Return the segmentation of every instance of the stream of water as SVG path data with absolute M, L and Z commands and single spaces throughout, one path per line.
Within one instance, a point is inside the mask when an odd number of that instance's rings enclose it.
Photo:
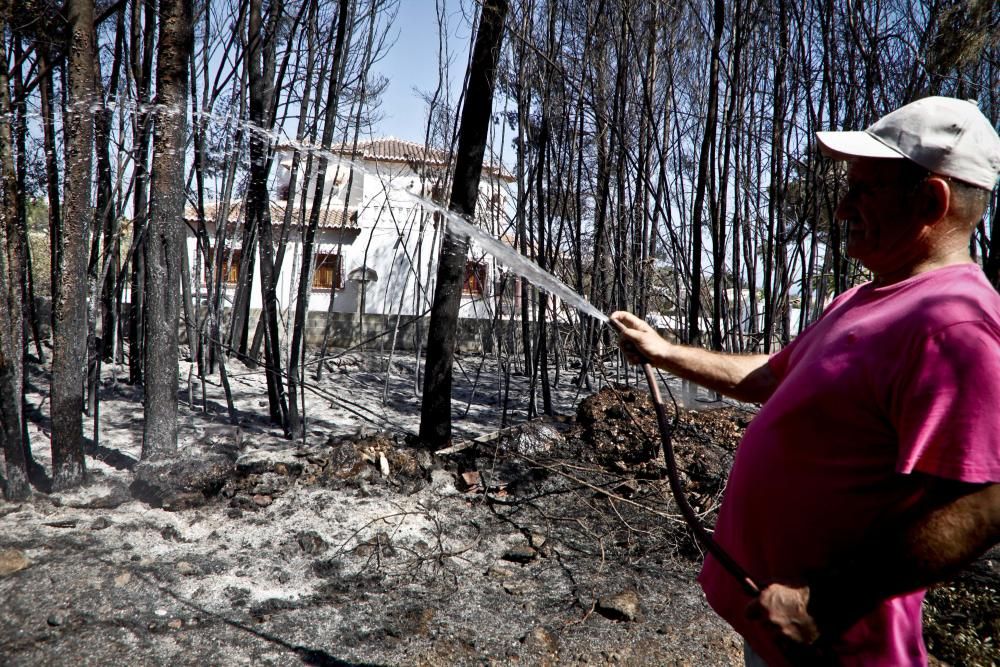
M 518 253 L 512 248 L 489 235 L 454 212 L 448 211 L 447 225 L 452 233 L 469 238 L 501 262 L 514 273 L 528 280 L 537 287 L 559 298 L 602 323 L 608 323 L 608 317 L 589 302 L 581 295 L 563 283 L 555 276 L 545 271 L 530 259 Z

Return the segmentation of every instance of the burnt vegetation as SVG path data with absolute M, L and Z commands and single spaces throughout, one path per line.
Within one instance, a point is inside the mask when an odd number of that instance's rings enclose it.
M 224 649 L 248 635 L 267 656 L 337 665 L 333 646 L 350 646 L 343 660 L 446 663 L 517 654 L 706 663 L 738 658 L 738 644 L 708 616 L 691 582 L 700 553 L 667 493 L 649 398 L 619 358 L 607 328 L 491 264 L 447 233 L 438 205 L 447 202 L 606 312 L 624 308 L 645 317 L 673 339 L 731 352 L 770 352 L 787 343 L 866 272 L 846 255 L 834 212 L 845 176 L 812 149 L 814 130 L 864 126 L 890 109 L 930 93 L 975 99 L 994 124 L 1000 120 L 1000 4 L 986 0 L 830 2 L 819 0 L 656 1 L 452 0 L 419 3 L 438 23 L 422 37 L 439 62 L 420 110 L 386 109 L 384 62 L 400 31 L 413 31 L 398 0 L 158 0 L 35 2 L 0 0 L 0 438 L 3 450 L 0 555 L 0 646 L 22 663 L 59 661 L 85 644 L 94 662 L 118 660 L 130 646 L 191 629 L 191 650 L 206 662 L 231 662 Z M 997 663 L 997 560 L 988 558 L 928 596 L 927 639 L 934 655 L 955 665 Z M 709 527 L 750 408 L 730 407 L 678 413 L 672 434 L 689 499 Z M 368 142 L 383 113 L 424 113 L 423 150 L 406 155 L 406 188 L 429 196 L 406 212 L 388 202 L 374 206 L 366 175 L 336 160 Z M 1000 210 L 995 193 L 971 245 L 991 281 L 1000 287 Z M 82 582 L 92 574 L 126 607 L 150 608 L 132 617 L 109 610 Z M 38 608 L 49 575 L 66 586 L 70 607 Z M 328 624 L 331 640 L 320 647 L 301 631 L 310 623 Z M 517 632 L 474 631 L 496 612 Z M 467 87 L 452 79 L 447 63 L 468 59 Z M 379 277 L 380 302 L 349 302 Z M 275 525 L 244 544 L 226 532 Z M 476 199 L 488 179 L 504 181 L 503 194 Z M 285 561 L 305 585 L 281 590 Z M 331 613 L 354 602 L 359 613 L 336 625 Z M 474 303 L 483 309 L 460 321 L 454 309 Z M 136 501 L 148 515 L 116 514 Z M 210 579 L 232 576 L 217 597 Z M 628 647 L 616 658 L 606 648 L 618 640 Z M 391 175 L 374 174 L 384 195 Z

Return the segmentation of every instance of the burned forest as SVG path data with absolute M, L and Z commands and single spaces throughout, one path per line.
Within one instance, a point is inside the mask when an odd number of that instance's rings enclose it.
M 629 310 L 670 341 L 734 355 L 777 353 L 820 318 L 831 301 L 873 275 L 848 253 L 837 211 L 849 175 L 815 149 L 815 131 L 864 128 L 892 109 L 932 94 L 971 100 L 1000 128 L 1000 5 L 984 0 L 731 0 L 0 0 L 0 664 L 507 665 L 743 665 L 743 639 L 710 609 L 696 580 L 707 548 L 691 521 L 711 536 L 740 439 L 761 407 L 628 362 L 610 313 Z M 931 665 L 1000 665 L 1000 546 L 928 592 L 922 619 Z M 1000 200 L 995 188 L 968 251 L 1000 290 Z

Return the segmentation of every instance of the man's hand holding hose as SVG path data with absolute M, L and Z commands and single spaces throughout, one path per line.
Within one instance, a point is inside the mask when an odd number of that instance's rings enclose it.
M 663 368 L 669 356 L 669 349 L 671 344 L 664 339 L 645 321 L 628 312 L 619 311 L 612 314 L 610 318 L 619 334 L 620 346 L 628 361 L 633 364 L 648 362 L 659 368 Z
M 777 380 L 767 364 L 768 355 L 738 355 L 712 351 L 668 342 L 647 323 L 629 312 L 617 311 L 610 316 L 612 326 L 618 330 L 624 354 L 631 363 L 646 361 L 659 368 L 735 399 L 747 402 L 762 402 L 769 397 L 777 385 Z

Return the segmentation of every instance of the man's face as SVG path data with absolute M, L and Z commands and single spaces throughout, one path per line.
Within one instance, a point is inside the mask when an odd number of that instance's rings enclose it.
M 838 218 L 846 223 L 848 255 L 859 260 L 864 266 L 877 274 L 887 274 L 903 269 L 919 255 L 922 224 L 913 213 L 913 196 L 917 185 L 904 160 L 859 158 L 851 162 L 848 174 L 848 190 L 840 202 L 836 213 Z

